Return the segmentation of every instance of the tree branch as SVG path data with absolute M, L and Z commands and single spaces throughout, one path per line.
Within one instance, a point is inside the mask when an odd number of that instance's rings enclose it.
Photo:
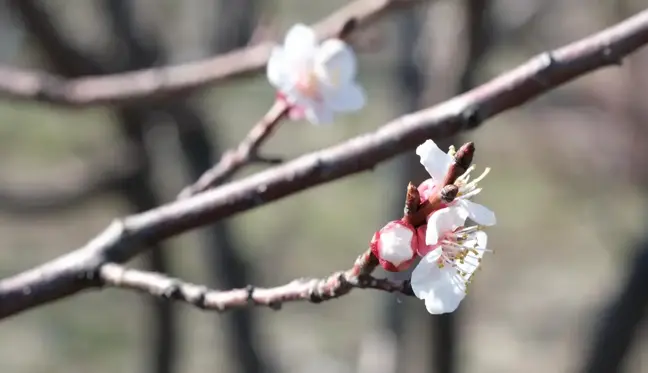
M 288 115 L 290 106 L 282 100 L 276 100 L 274 105 L 270 109 L 252 129 L 248 133 L 235 149 L 228 150 L 216 165 L 205 172 L 194 184 L 187 187 L 179 194 L 178 198 L 182 199 L 199 193 L 223 183 L 225 181 L 245 165 L 255 162 L 271 164 L 277 164 L 281 163 L 281 159 L 275 158 L 265 158 L 259 155 L 258 151 L 262 144 L 267 141 L 282 121 Z M 349 35 L 358 26 L 356 20 L 350 20 L 340 30 L 337 36 L 343 38 Z
M 185 199 L 169 203 L 148 211 L 117 220 L 102 233 L 83 247 L 64 256 L 22 273 L 0 281 L 0 319 L 101 284 L 99 273 L 102 265 L 109 262 L 122 263 L 146 250 L 146 246 L 187 231 L 323 183 L 368 169 L 393 156 L 415 147 L 427 138 L 443 138 L 477 126 L 487 119 L 505 110 L 522 104 L 548 90 L 595 69 L 617 63 L 625 56 L 648 42 L 648 11 L 644 11 L 615 26 L 575 43 L 535 58 L 518 68 L 464 94 L 439 105 L 398 118 L 374 132 L 360 136 L 333 147 L 303 156 L 288 163 Z
M 65 106 L 82 106 L 131 103 L 138 100 L 155 100 L 178 94 L 183 94 L 214 83 L 235 77 L 255 73 L 265 68 L 275 42 L 265 42 L 252 46 L 243 48 L 208 59 L 175 66 L 160 68 L 152 68 L 104 76 L 93 76 L 74 79 L 66 79 L 56 75 L 8 67 L 0 67 L 0 96 L 17 100 L 42 101 Z M 322 39 L 338 35 L 344 31 L 350 20 L 354 20 L 358 26 L 364 27 L 395 8 L 417 4 L 422 0 L 355 0 L 314 25 L 318 35 Z
M 189 283 L 158 273 L 129 269 L 117 264 L 110 263 L 103 265 L 100 271 L 101 280 L 105 286 L 109 286 L 134 290 L 162 298 L 183 301 L 201 309 L 223 311 L 233 308 L 245 307 L 250 305 L 259 306 L 266 306 L 275 310 L 280 309 L 283 303 L 297 301 L 307 301 L 313 303 L 317 303 L 341 297 L 349 293 L 353 288 L 372 289 L 390 292 L 399 292 L 406 295 L 413 295 L 409 282 L 393 282 L 388 280 L 374 278 L 370 274 L 378 263 L 369 250 L 358 257 L 353 267 L 347 271 L 334 273 L 327 277 L 321 279 L 311 278 L 296 279 L 285 285 L 269 288 L 260 288 L 249 286 L 243 289 L 237 289 L 221 291 L 209 289 L 204 286 Z
M 195 183 L 187 187 L 179 194 L 178 198 L 186 198 L 211 188 L 224 182 L 236 172 L 247 164 L 255 162 L 274 163 L 280 163 L 281 159 L 270 159 L 259 156 L 258 151 L 261 145 L 268 140 L 281 121 L 287 115 L 289 108 L 287 104 L 282 101 L 277 100 L 270 110 L 264 116 L 250 131 L 235 149 L 231 149 L 225 152 L 218 163 L 201 175 Z

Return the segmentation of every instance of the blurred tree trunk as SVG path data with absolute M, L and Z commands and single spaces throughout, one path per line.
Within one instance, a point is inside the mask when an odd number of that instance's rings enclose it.
M 5 64 L 11 64 L 19 53 L 25 36 L 23 30 L 19 27 L 17 27 L 8 10 L 8 0 L 0 0 L 0 63 Z
M 145 211 L 161 204 L 163 201 L 155 187 L 150 174 L 152 158 L 151 152 L 147 145 L 147 133 L 154 124 L 154 113 L 150 108 L 142 106 L 118 109 L 119 126 L 121 131 L 127 140 L 133 144 L 146 164 L 145 171 L 140 173 L 130 184 L 125 187 L 125 197 L 134 208 L 139 211 Z M 114 43 L 124 46 L 125 55 L 112 55 L 116 61 L 109 63 L 119 70 L 134 70 L 153 66 L 159 58 L 153 51 L 138 44 L 140 36 L 133 25 L 131 9 L 132 3 L 127 4 L 126 0 L 105 0 L 103 4 L 108 22 L 115 39 Z M 177 312 L 173 303 L 157 299 L 150 301 L 159 316 L 154 318 L 152 330 L 150 347 L 149 370 L 154 373 L 171 373 L 177 370 L 179 345 Z M 163 252 L 161 248 L 157 247 L 148 259 L 152 270 L 171 273 L 168 255 Z
M 132 2 L 121 0 L 104 0 L 103 5 L 115 39 L 114 44 L 118 53 L 107 63 L 94 62 L 87 54 L 77 50 L 63 37 L 37 1 L 11 1 L 12 9 L 23 18 L 30 34 L 34 36 L 58 74 L 69 77 L 110 73 L 147 67 L 167 60 L 156 39 L 136 28 L 131 10 Z M 131 143 L 144 166 L 141 173 L 123 185 L 123 194 L 135 211 L 147 210 L 162 202 L 150 178 L 150 155 L 146 145 L 146 133 L 158 113 L 165 113 L 170 116 L 178 131 L 182 150 L 192 179 L 196 178 L 211 166 L 214 160 L 213 149 L 207 127 L 197 111 L 187 101 L 169 101 L 161 105 L 131 106 L 117 109 L 116 114 L 120 120 L 119 127 L 127 140 Z M 213 277 L 213 285 L 228 288 L 245 286 L 250 283 L 248 265 L 234 247 L 226 224 L 221 222 L 206 230 L 207 238 L 205 253 L 208 258 L 208 271 Z M 231 318 L 227 340 L 232 341 L 232 352 L 224 354 L 231 357 L 241 372 L 262 372 L 269 369 L 269 364 L 262 359 L 255 342 L 259 340 L 251 310 L 246 309 L 229 313 L 220 317 L 227 319 Z M 152 300 L 155 311 L 153 319 L 155 331 L 151 336 L 152 371 L 157 372 L 173 372 L 177 358 L 177 340 L 176 323 L 171 303 Z M 156 247 L 149 253 L 147 261 L 151 270 L 169 273 L 168 263 L 161 249 Z M 218 45 L 226 45 L 221 49 L 232 49 L 246 36 L 237 33 L 233 43 L 229 35 L 222 29 L 217 37 Z M 240 24 L 226 15 L 227 8 L 223 8 L 222 17 L 240 28 Z M 241 16 L 253 17 L 255 12 L 237 12 Z
M 627 269 L 628 277 L 621 286 L 619 294 L 613 297 L 606 308 L 593 337 L 591 345 L 585 356 L 582 369 L 582 373 L 605 373 L 626 371 L 625 367 L 628 353 L 636 339 L 637 335 L 648 310 L 648 296 L 646 292 L 646 284 L 648 284 L 648 237 L 644 237 L 627 263 Z
M 196 108 L 187 100 L 175 100 L 166 102 L 158 107 L 159 111 L 168 115 L 177 131 L 180 146 L 191 180 L 195 180 L 212 166 L 220 152 L 209 131 L 208 126 Z M 245 259 L 238 248 L 226 222 L 221 221 L 204 230 L 204 254 L 206 258 L 207 270 L 211 277 L 209 285 L 214 287 L 231 288 L 243 287 L 252 282 L 250 278 L 250 264 Z M 231 351 L 223 355 L 233 358 L 234 367 L 242 373 L 252 373 L 268 371 L 270 364 L 263 357 L 257 345 L 259 340 L 256 324 L 252 309 L 239 309 L 227 314 L 217 316 L 227 324 L 226 341 L 231 342 Z M 131 52 L 152 64 L 157 60 L 159 64 L 169 59 L 162 50 L 159 41 L 148 35 L 136 35 L 123 31 L 122 41 Z M 227 29 L 220 29 L 216 39 L 227 47 L 212 52 L 221 53 L 242 45 L 242 38 L 238 33 L 230 34 Z M 254 9 L 250 9 L 246 12 L 233 12 L 239 8 L 231 5 L 218 13 L 219 17 L 237 25 L 254 23 L 255 22 L 233 19 L 232 14 L 241 16 L 254 18 Z M 121 12 L 127 11 L 127 0 L 108 0 L 109 6 Z M 132 30 L 133 26 L 121 25 L 121 30 Z M 131 16 L 127 16 L 131 24 L 134 20 Z
M 82 51 L 78 51 L 59 32 L 53 21 L 38 2 L 17 0 L 10 3 L 11 8 L 22 19 L 29 34 L 36 42 L 53 69 L 59 74 L 68 77 L 77 77 L 87 75 L 97 75 L 145 66 L 147 61 L 139 61 L 133 56 L 128 57 L 128 66 L 118 66 L 94 61 Z M 150 178 L 150 157 L 145 141 L 147 114 L 145 110 L 134 108 L 119 108 L 115 112 L 119 120 L 119 128 L 143 166 L 138 174 L 122 186 L 122 194 L 135 213 L 153 208 L 162 202 Z M 156 373 L 170 373 L 174 371 L 176 352 L 176 335 L 177 323 L 172 303 L 150 298 L 154 325 L 151 345 L 154 352 L 152 359 L 152 371 Z M 148 253 L 145 259 L 149 268 L 154 271 L 170 273 L 170 267 L 163 245 L 155 245 Z

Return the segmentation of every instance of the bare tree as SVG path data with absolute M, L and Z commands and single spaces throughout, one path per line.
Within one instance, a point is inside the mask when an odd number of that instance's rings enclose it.
M 86 290 L 109 286 L 145 292 L 161 300 L 181 300 L 204 309 L 222 310 L 261 304 L 276 309 L 284 302 L 301 300 L 316 303 L 342 296 L 357 288 L 369 288 L 412 295 L 408 282 L 379 279 L 371 275 L 378 262 L 370 251 L 364 251 L 349 270 L 336 272 L 322 279 L 299 279 L 280 287 L 261 289 L 249 285 L 244 288 L 218 291 L 172 278 L 157 270 L 143 271 L 125 268 L 122 264 L 140 254 L 151 251 L 164 240 L 184 232 L 213 223 L 233 215 L 288 196 L 304 189 L 372 168 L 377 164 L 410 150 L 426 138 L 444 139 L 481 125 L 485 120 L 501 112 L 520 105 L 573 79 L 601 67 L 619 64 L 622 58 L 648 43 L 648 11 L 644 11 L 615 26 L 582 40 L 534 58 L 527 63 L 484 84 L 440 104 L 402 116 L 372 132 L 271 168 L 260 173 L 220 186 L 213 181 L 178 200 L 118 219 L 103 232 L 80 248 L 35 268 L 0 281 L 0 317 L 7 317 Z M 26 2 L 15 1 L 13 4 L 33 30 L 58 74 L 73 77 L 99 75 L 125 68 L 118 66 L 102 66 L 64 43 L 50 22 Z M 42 100 L 39 90 L 21 89 L 21 79 L 31 75 L 9 69 L 7 91 L 24 99 Z M 116 109 L 124 119 L 132 118 L 132 126 L 124 129 L 136 141 L 143 136 L 140 123 L 145 121 L 146 113 L 136 106 Z M 405 218 L 419 225 L 425 221 L 426 210 L 413 195 L 416 189 L 410 186 L 407 190 Z M 467 163 L 456 161 L 443 179 L 451 183 L 467 168 Z M 457 153 L 457 157 L 476 151 L 474 144 L 468 143 Z M 127 68 L 133 68 L 135 57 L 130 55 Z M 59 80 L 53 84 L 67 87 L 68 82 Z M 260 128 L 267 131 L 271 128 L 266 121 Z M 284 118 L 278 114 L 273 120 L 279 121 Z M 336 25 L 349 25 L 348 19 Z M 83 102 L 98 102 L 82 97 Z M 147 180 L 141 179 L 138 184 L 146 185 Z M 386 8 L 372 8 L 377 12 Z M 155 111 L 155 106 L 145 107 Z M 158 91 L 148 92 L 154 96 Z

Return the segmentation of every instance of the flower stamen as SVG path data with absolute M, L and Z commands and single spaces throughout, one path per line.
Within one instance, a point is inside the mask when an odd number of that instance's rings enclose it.
M 467 288 L 472 282 L 475 270 L 479 269 L 482 261 L 481 254 L 493 251 L 484 247 L 479 247 L 477 242 L 471 241 L 475 233 L 482 230 L 483 227 L 476 225 L 477 226 L 462 227 L 452 232 L 445 235 L 439 242 L 438 246 L 441 251 L 439 258 L 437 260 L 437 267 L 441 269 L 446 268 L 453 268 L 455 272 L 450 280 L 467 294 Z M 474 242 L 468 244 L 467 241 Z
M 491 169 L 488 167 L 485 168 L 481 175 L 470 181 L 470 173 L 475 169 L 475 165 L 471 165 L 464 174 L 457 178 L 455 185 L 459 187 L 459 192 L 457 196 L 463 199 L 468 199 L 473 197 L 481 192 L 481 188 L 477 188 L 478 183 L 486 177 L 489 173 Z
M 295 86 L 298 91 L 305 96 L 309 97 L 314 99 L 319 97 L 319 83 L 316 75 L 313 70 L 303 70 L 300 74 Z

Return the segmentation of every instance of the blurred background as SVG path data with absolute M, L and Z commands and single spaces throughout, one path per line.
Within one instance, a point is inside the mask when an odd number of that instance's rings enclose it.
M 488 232 L 495 255 L 486 259 L 472 291 L 457 313 L 440 317 L 430 316 L 420 300 L 371 291 L 356 291 L 341 299 L 319 304 L 288 304 L 280 311 L 248 309 L 216 314 L 119 290 L 85 293 L 0 322 L 0 371 L 61 373 L 324 372 L 392 373 L 401 372 L 648 372 L 647 333 L 640 328 L 648 299 L 648 238 L 645 219 L 648 179 L 647 76 L 648 50 L 632 55 L 622 67 L 595 72 L 529 104 L 492 119 L 477 130 L 441 142 L 445 145 L 476 141 L 476 165 L 493 167 L 478 200 L 498 213 L 498 225 Z M 145 210 L 168 201 L 218 159 L 223 150 L 236 144 L 271 105 L 275 94 L 263 75 L 224 82 L 193 95 L 183 94 L 157 104 L 75 109 L 36 103 L 1 101 L 0 111 L 0 277 L 12 275 L 83 245 L 117 216 Z M 368 106 L 359 113 L 338 117 L 334 126 L 317 127 L 301 122 L 286 122 L 262 152 L 292 158 L 374 129 L 401 114 L 434 104 L 475 86 L 537 54 L 594 33 L 645 8 L 644 0 L 434 0 L 390 15 L 351 38 L 360 58 L 359 81 L 368 89 Z M 104 74 L 192 61 L 265 40 L 281 38 L 293 23 L 314 23 L 347 2 L 339 0 L 94 0 L 0 0 L 0 64 L 47 70 L 68 77 Z M 223 289 L 255 284 L 269 287 L 301 276 L 323 276 L 348 267 L 380 226 L 402 214 L 405 185 L 426 177 L 413 152 L 367 172 L 323 185 L 169 241 L 132 264 Z M 237 177 L 263 169 L 253 165 Z

